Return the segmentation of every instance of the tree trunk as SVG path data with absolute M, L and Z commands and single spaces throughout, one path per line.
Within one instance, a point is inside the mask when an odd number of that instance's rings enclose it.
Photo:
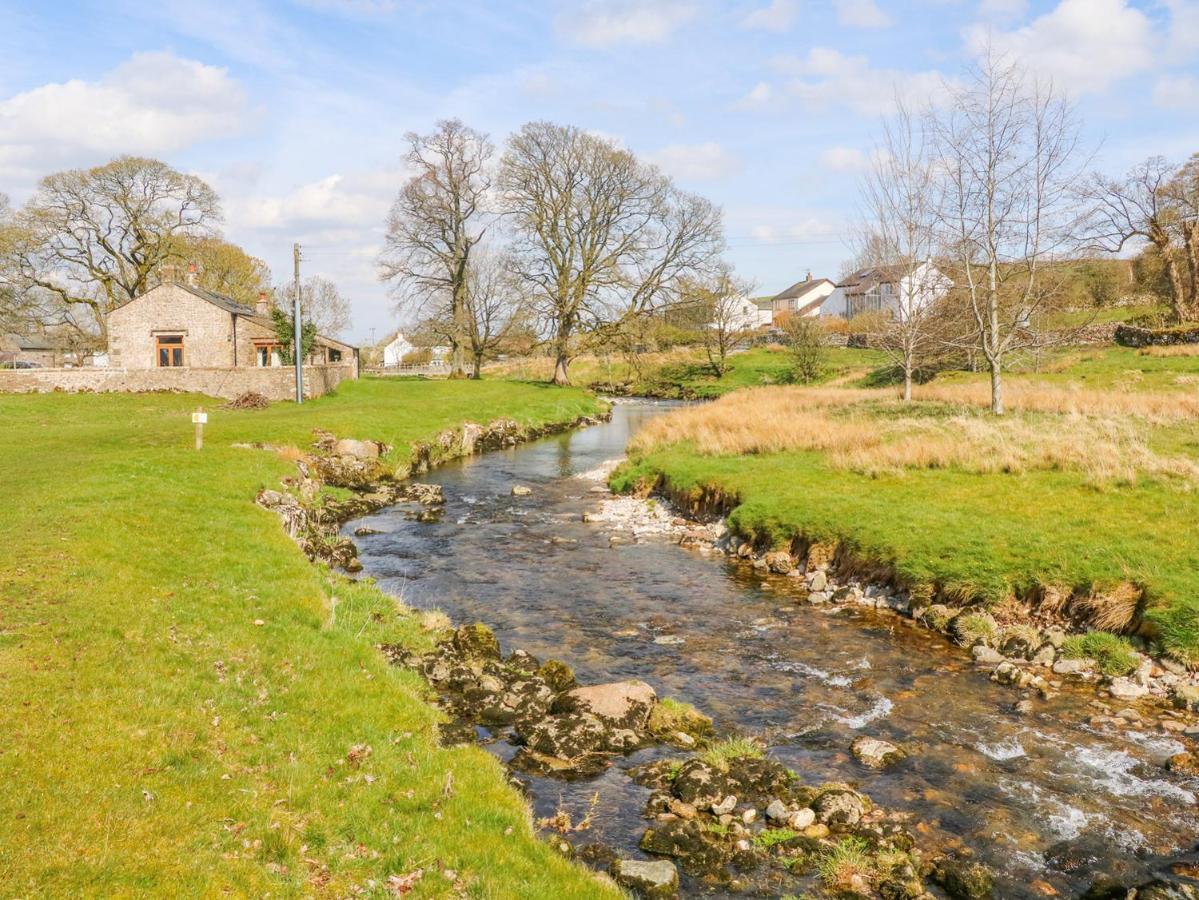
M 473 360 L 473 367 L 472 378 L 476 380 L 481 379 L 481 370 L 483 359 L 483 354 L 475 352 Z
M 1177 260 L 1167 248 L 1162 254 L 1164 258 L 1171 287 L 1171 304 L 1176 323 L 1184 323 L 1188 316 L 1187 299 L 1184 284 Z
M 552 380 L 552 384 L 563 386 L 569 385 L 568 366 L 568 357 L 563 350 L 559 349 L 556 355 L 556 361 L 555 368 Z
M 909 362 L 904 364 L 904 384 L 903 399 L 906 404 L 912 402 L 913 373 L 911 364 Z
M 1001 370 L 998 358 L 990 360 L 991 390 L 992 395 L 991 406 L 991 412 L 995 415 L 1000 416 L 1005 414 Z

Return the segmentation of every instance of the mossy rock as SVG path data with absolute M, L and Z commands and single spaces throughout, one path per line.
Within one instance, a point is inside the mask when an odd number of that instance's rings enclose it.
M 711 730 L 713 725 L 712 719 L 701 712 L 690 704 L 670 698 L 666 698 L 656 704 L 651 711 L 648 722 L 648 729 L 656 738 L 670 742 L 676 742 L 678 735 L 682 734 L 697 742 L 707 735 Z
M 474 660 L 500 659 L 500 647 L 498 639 L 492 630 L 482 623 L 461 626 L 456 629 L 451 640 L 454 648 L 461 657 Z
M 574 673 L 570 666 L 563 662 L 555 659 L 550 659 L 542 663 L 537 673 L 554 692 L 559 693 L 573 688 L 577 683 Z
M 934 873 L 934 879 L 953 900 L 987 900 L 993 896 L 993 877 L 991 871 L 980 863 L 973 863 L 947 859 L 939 862 Z

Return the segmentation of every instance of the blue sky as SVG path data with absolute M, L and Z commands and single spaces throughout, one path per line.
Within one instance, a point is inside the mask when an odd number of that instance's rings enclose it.
M 525 121 L 543 118 L 578 125 L 615 139 L 724 207 L 730 261 L 764 293 L 776 292 L 808 271 L 834 277 L 846 257 L 860 174 L 892 96 L 934 100 L 945 79 L 957 78 L 985 38 L 1047 74 L 1076 98 L 1097 167 L 1114 173 L 1153 153 L 1179 159 L 1199 150 L 1199 0 L 927 0 L 591 0 L 587 2 L 420 2 L 416 0 L 183 0 L 28 3 L 0 0 L 0 193 L 23 202 L 40 176 L 59 168 L 96 164 L 124 152 L 152 155 L 207 178 L 223 197 L 226 234 L 285 277 L 294 239 L 306 246 L 306 272 L 331 276 L 354 301 L 354 338 L 380 336 L 399 320 L 374 272 L 386 211 L 402 180 L 403 135 L 455 115 L 500 142 Z

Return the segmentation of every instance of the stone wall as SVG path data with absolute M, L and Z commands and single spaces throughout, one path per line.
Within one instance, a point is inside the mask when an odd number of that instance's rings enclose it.
M 1115 331 L 1115 341 L 1126 347 L 1166 346 L 1199 343 L 1199 325 L 1179 326 L 1170 328 L 1152 329 L 1122 324 Z
M 142 369 L 96 368 L 0 370 L 0 392 L 29 393 L 58 391 L 75 392 L 143 392 L 158 391 L 199 393 L 219 398 L 232 399 L 248 391 L 258 392 L 274 402 L 294 398 L 294 369 L 290 367 L 260 368 L 183 368 Z M 341 381 L 356 378 L 352 360 L 343 365 L 304 366 L 305 397 L 318 397 L 335 389 Z

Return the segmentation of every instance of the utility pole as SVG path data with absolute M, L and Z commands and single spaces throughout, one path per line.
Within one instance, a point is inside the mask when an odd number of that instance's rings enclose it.
M 293 246 L 294 278 L 293 330 L 293 357 L 295 368 L 295 399 L 297 404 L 303 404 L 303 377 L 302 370 L 303 360 L 301 306 L 301 280 L 300 273 L 301 251 L 300 245 L 297 241 Z

